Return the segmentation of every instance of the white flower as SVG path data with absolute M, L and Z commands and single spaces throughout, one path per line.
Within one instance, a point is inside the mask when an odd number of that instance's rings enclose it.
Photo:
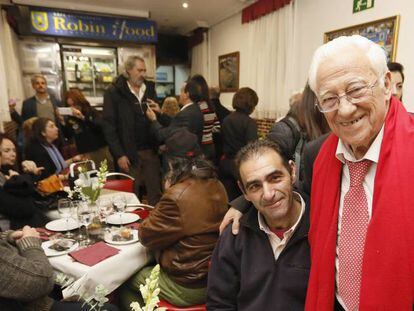
M 107 161 L 105 160 L 101 162 L 97 176 L 93 177 L 89 176 L 94 172 L 88 172 L 86 167 L 82 166 L 78 166 L 79 176 L 74 182 L 75 186 L 73 191 L 69 193 L 69 197 L 91 202 L 95 202 L 98 198 L 100 194 L 101 189 L 103 188 L 106 181 L 106 176 L 108 172 Z
M 145 285 L 141 284 L 140 289 L 141 295 L 145 302 L 145 306 L 142 307 L 136 302 L 131 303 L 130 307 L 131 307 L 133 311 L 165 311 L 167 308 L 158 308 L 157 306 L 160 300 L 159 300 L 158 296 L 160 292 L 160 288 L 158 286 L 158 282 L 160 269 L 160 265 L 156 265 L 151 272 L 150 276 L 145 281 Z
M 130 306 L 133 311 L 142 311 L 142 309 L 138 302 L 132 302 L 130 305 Z
M 98 177 L 94 177 L 90 179 L 90 185 L 91 185 L 93 190 L 99 189 L 99 182 Z
M 79 178 L 74 181 L 75 186 L 80 187 L 84 186 L 84 183 L 82 179 Z

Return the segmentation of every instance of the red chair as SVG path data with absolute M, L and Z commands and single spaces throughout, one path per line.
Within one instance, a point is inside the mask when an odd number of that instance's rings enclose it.
M 206 306 L 205 304 L 192 306 L 188 307 L 177 307 L 172 305 L 165 301 L 161 300 L 158 304 L 158 307 L 162 307 L 166 308 L 167 311 L 206 311 Z
M 122 173 L 112 172 L 114 173 L 108 173 L 106 182 L 103 188 L 106 189 L 119 191 L 128 192 L 134 193 L 134 184 L 135 180 L 132 176 Z M 109 179 L 109 177 L 116 177 L 116 179 Z M 118 179 L 118 177 L 123 177 L 122 179 Z

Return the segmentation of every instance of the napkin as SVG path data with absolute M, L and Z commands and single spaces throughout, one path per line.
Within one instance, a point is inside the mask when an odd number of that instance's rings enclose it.
M 148 210 L 136 210 L 131 213 L 133 213 L 139 215 L 142 220 L 148 217 L 150 213 Z
M 130 223 L 132 224 L 124 225 L 127 227 L 133 229 L 138 230 L 140 226 L 140 223 Z
M 109 246 L 103 242 L 99 242 L 83 249 L 69 253 L 69 255 L 77 261 L 88 266 L 92 266 L 112 256 L 117 254 L 120 250 L 116 248 Z

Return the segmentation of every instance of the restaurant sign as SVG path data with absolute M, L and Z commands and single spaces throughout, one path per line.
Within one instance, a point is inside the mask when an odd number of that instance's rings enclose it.
M 150 43 L 157 42 L 157 26 L 155 22 L 147 19 L 131 19 L 101 16 L 59 12 L 47 9 L 30 7 L 31 25 L 31 29 L 32 33 L 37 34 L 65 37 L 72 37 L 90 39 L 118 41 L 129 41 L 143 43 Z

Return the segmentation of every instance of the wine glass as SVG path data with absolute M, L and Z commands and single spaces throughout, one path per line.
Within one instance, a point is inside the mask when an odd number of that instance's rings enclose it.
M 85 239 L 85 235 L 82 232 L 80 222 L 78 216 L 78 210 L 80 205 L 84 203 L 80 200 L 76 200 L 72 202 L 73 206 L 74 218 L 78 223 L 78 235 L 74 238 L 80 242 L 84 240 Z
M 124 195 L 122 194 L 118 194 L 114 196 L 112 201 L 114 209 L 119 215 L 120 219 L 120 224 L 122 227 L 123 222 L 122 221 L 122 216 L 125 211 L 126 203 L 126 199 Z
M 82 245 L 86 246 L 92 244 L 92 240 L 89 238 L 89 234 L 88 227 L 92 222 L 95 215 L 95 212 L 90 208 L 86 202 L 80 202 L 80 204 L 78 204 L 77 214 L 78 216 L 78 220 L 81 226 L 83 225 L 85 228 L 86 236 L 86 240 L 82 240 Z
M 99 198 L 97 201 L 98 209 L 99 207 L 99 212 L 100 216 L 103 216 L 103 219 L 105 220 L 106 226 L 107 224 L 107 220 L 108 216 L 112 214 L 114 210 L 113 204 L 111 200 L 108 198 L 102 197 L 104 198 Z
M 58 212 L 61 218 L 65 219 L 66 223 L 66 231 L 67 231 L 64 236 L 68 238 L 73 238 L 74 234 L 69 231 L 69 221 L 72 217 L 73 211 L 73 205 L 71 201 L 71 200 L 64 198 L 58 200 L 58 204 L 57 206 Z

